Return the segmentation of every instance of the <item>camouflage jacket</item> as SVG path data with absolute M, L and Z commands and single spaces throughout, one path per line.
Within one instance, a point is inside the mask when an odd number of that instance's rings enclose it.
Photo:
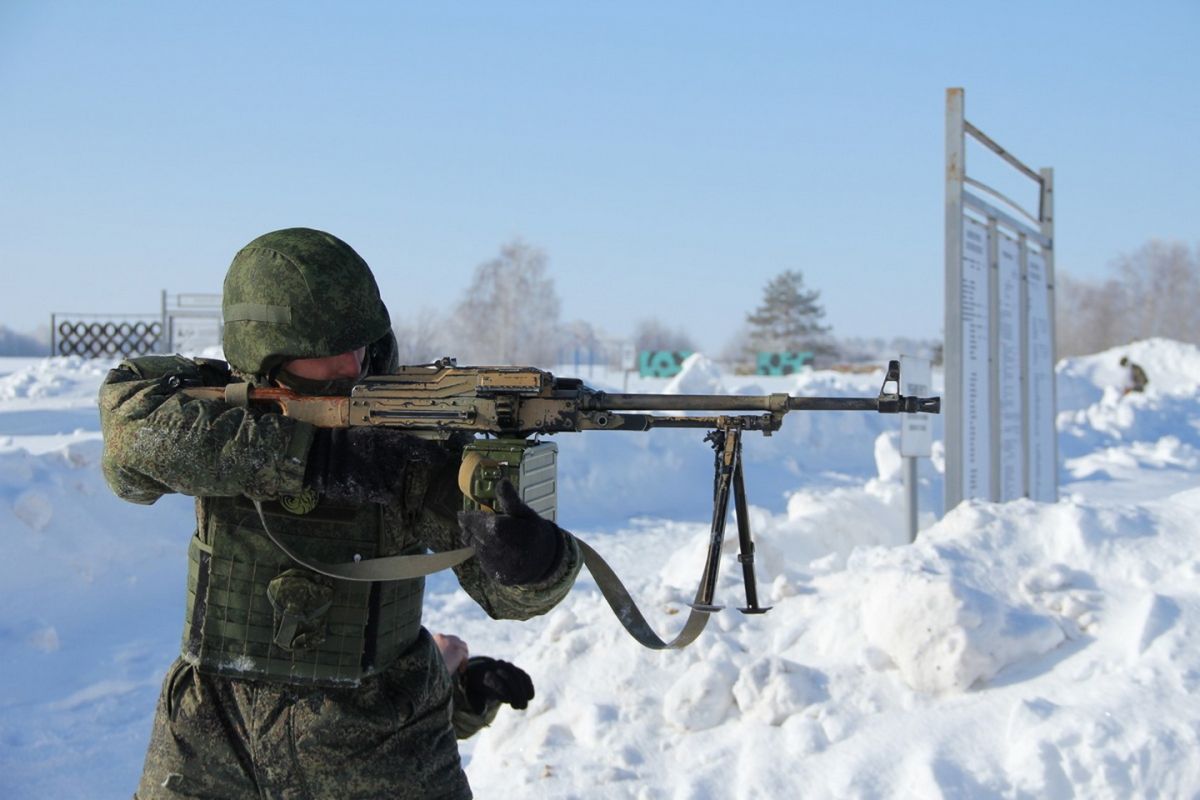
M 100 390 L 99 403 L 104 442 L 103 473 L 116 495 L 135 503 L 150 504 L 169 492 L 197 497 L 196 541 L 206 545 L 213 510 L 254 499 L 269 507 L 279 499 L 304 493 L 303 479 L 314 430 L 310 425 L 258 408 L 239 408 L 222 402 L 188 397 L 181 392 L 183 385 L 222 386 L 234 380 L 224 362 L 171 356 L 150 356 L 125 361 L 109 374 Z M 454 549 L 461 546 L 456 514 L 462 503 L 455 476 L 457 465 L 451 462 L 425 475 L 410 507 L 376 508 L 381 517 L 379 541 L 365 557 Z M 462 587 L 493 619 L 525 619 L 547 612 L 567 594 L 581 565 L 580 551 L 571 536 L 566 536 L 563 564 L 550 578 L 536 585 L 506 586 L 490 581 L 471 558 L 453 569 Z M 335 542 L 330 550 L 311 554 L 317 559 L 339 560 Z M 374 671 L 383 670 L 394 654 L 382 654 Z M 298 529 L 319 523 L 300 520 L 292 524 Z M 268 549 L 261 536 L 255 537 L 255 547 Z

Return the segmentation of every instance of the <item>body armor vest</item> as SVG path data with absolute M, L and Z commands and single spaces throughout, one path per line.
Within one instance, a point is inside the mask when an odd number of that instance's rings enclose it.
M 186 619 L 182 647 L 183 658 L 203 670 L 233 677 L 333 686 L 355 686 L 362 678 L 384 669 L 415 640 L 420 629 L 424 579 L 371 582 L 335 580 L 300 567 L 268 539 L 257 509 L 246 497 L 206 497 L 197 499 L 198 529 L 190 545 Z M 272 534 L 297 552 L 315 560 L 338 563 L 400 553 L 422 553 L 420 545 L 405 550 L 402 543 L 389 540 L 382 505 L 341 506 L 307 492 L 303 496 L 262 503 L 263 514 Z M 417 479 L 405 505 L 419 509 L 426 481 Z

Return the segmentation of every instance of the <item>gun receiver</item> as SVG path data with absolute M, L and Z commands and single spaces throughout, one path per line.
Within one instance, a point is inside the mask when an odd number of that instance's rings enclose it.
M 251 402 L 273 404 L 287 415 L 320 427 L 389 426 L 425 438 L 445 440 L 462 433 L 485 437 L 468 446 L 459 478 L 467 509 L 487 508 L 497 482 L 504 478 L 514 481 L 534 510 L 553 520 L 557 515 L 553 473 L 557 448 L 535 440 L 538 435 L 595 430 L 646 431 L 655 428 L 705 428 L 715 451 L 714 501 L 710 541 L 703 575 L 683 631 L 666 643 L 652 631 L 616 574 L 590 546 L 577 538 L 585 563 L 615 613 L 636 640 L 653 649 L 678 649 L 693 641 L 719 606 L 713 604 L 730 496 L 734 499 L 747 604 L 743 613 L 765 613 L 758 601 L 741 455 L 743 431 L 759 431 L 768 436 L 780 429 L 785 415 L 793 411 L 874 411 L 880 413 L 940 413 L 940 397 L 903 396 L 899 392 L 900 362 L 890 361 L 878 396 L 870 398 L 804 397 L 779 393 L 762 396 L 627 394 L 596 391 L 577 379 L 561 378 L 531 366 L 461 367 L 447 357 L 429 365 L 401 367 L 397 373 L 367 378 L 353 388 L 349 397 L 312 397 L 277 388 L 251 388 L 239 383 L 223 388 L 187 388 L 185 395 L 245 405 Z M 279 546 L 308 568 L 350 580 L 379 580 L 383 570 L 359 570 L 356 565 L 313 565 Z M 440 569 L 459 562 L 423 556 Z M 395 575 L 419 574 L 406 562 Z

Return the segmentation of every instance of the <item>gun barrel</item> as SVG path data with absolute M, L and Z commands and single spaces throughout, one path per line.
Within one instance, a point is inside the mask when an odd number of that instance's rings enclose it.
M 788 410 L 829 410 L 878 411 L 880 406 L 879 398 L 845 398 L 823 397 L 804 397 L 788 396 Z
M 759 396 L 749 395 L 678 395 L 598 393 L 582 406 L 586 410 L 627 411 L 642 411 L 769 412 L 804 411 L 880 411 L 880 398 L 830 397 L 810 397 L 775 394 Z

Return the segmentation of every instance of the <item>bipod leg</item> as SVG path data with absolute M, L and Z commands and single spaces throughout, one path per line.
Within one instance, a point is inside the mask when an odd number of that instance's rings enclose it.
M 758 603 L 756 579 L 754 569 L 754 546 L 751 535 L 741 457 L 741 443 L 739 438 L 733 460 L 733 489 L 739 538 L 739 551 L 738 560 L 742 566 L 747 606 L 738 610 L 748 614 L 758 614 L 767 612 L 771 607 L 760 607 Z
M 714 496 L 710 540 L 705 566 L 692 608 L 699 611 L 716 612 L 724 607 L 712 604 L 718 577 L 720 559 L 728 513 L 728 503 L 734 472 L 734 454 L 740 451 L 740 429 L 731 427 L 715 430 L 706 437 L 706 441 L 712 441 L 715 452 Z

